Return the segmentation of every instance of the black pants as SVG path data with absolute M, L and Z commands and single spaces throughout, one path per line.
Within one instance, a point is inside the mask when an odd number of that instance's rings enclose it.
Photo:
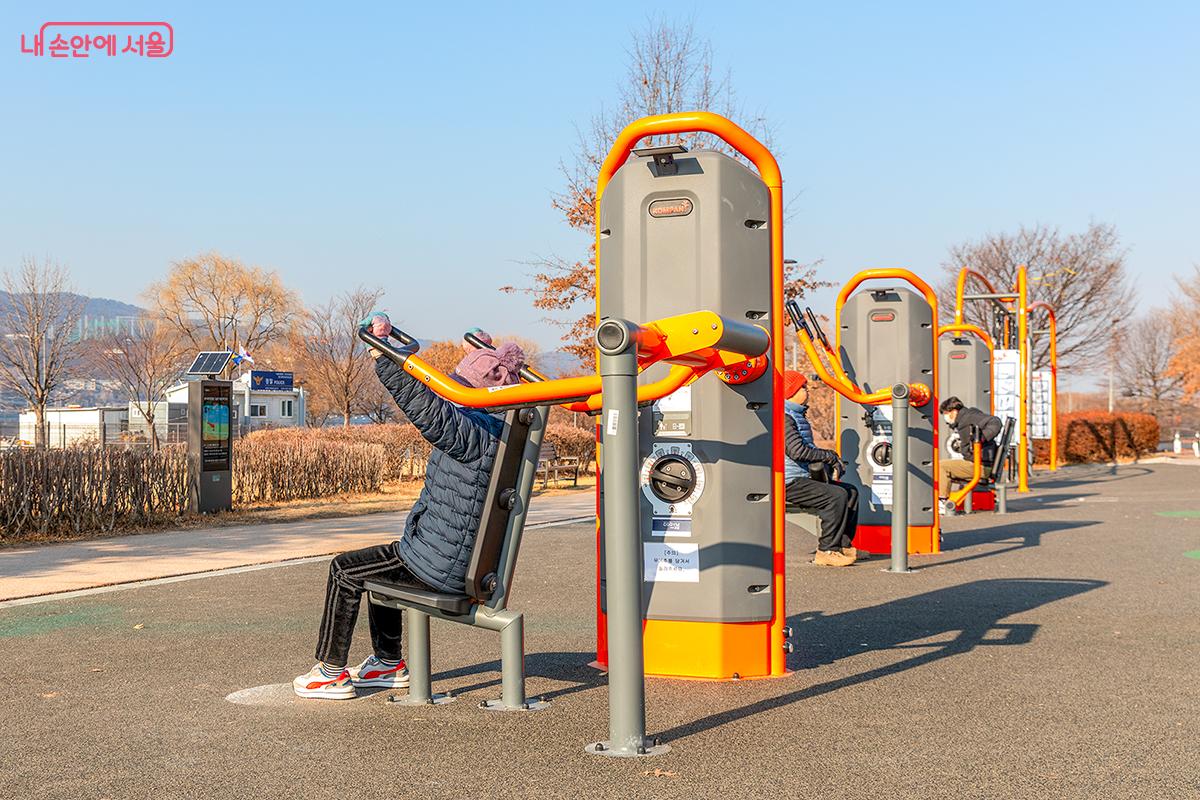
M 850 547 L 857 531 L 859 508 L 859 488 L 851 484 L 838 481 L 831 481 L 830 484 L 841 488 L 847 492 L 848 498 L 846 513 L 841 532 L 841 547 Z
M 394 542 L 389 545 L 375 546 L 352 551 L 337 556 L 331 562 L 323 615 L 316 650 L 316 659 L 331 666 L 347 666 L 352 637 L 367 579 L 374 579 L 426 589 L 430 588 L 414 576 L 404 563 Z M 375 656 L 389 660 L 401 660 L 402 610 L 369 604 L 368 613 L 370 630 Z
M 845 538 L 848 523 L 853 522 L 850 539 L 857 524 L 857 491 L 854 492 L 854 509 L 849 508 L 852 494 L 844 484 L 819 482 L 808 478 L 797 478 L 785 486 L 786 503 L 790 506 L 800 506 L 813 511 L 819 518 L 821 527 L 817 549 L 828 551 L 851 545 L 849 540 Z

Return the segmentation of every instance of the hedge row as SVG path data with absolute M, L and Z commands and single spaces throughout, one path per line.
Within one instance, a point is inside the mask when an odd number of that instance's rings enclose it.
M 1058 415 L 1058 432 L 1059 438 L 1058 457 L 1061 463 L 1082 463 L 1111 462 L 1123 459 L 1132 459 L 1156 452 L 1160 437 L 1159 423 L 1154 416 L 1142 413 L 1122 412 L 1084 411 Z M 1049 440 L 1034 440 L 1035 463 L 1049 464 Z
M 388 482 L 421 479 L 432 448 L 411 424 L 374 424 L 347 427 L 307 428 L 282 428 L 259 431 L 249 435 L 242 441 L 256 443 L 292 443 L 349 442 L 382 446 L 383 480 Z M 576 427 L 568 423 L 552 423 L 547 426 L 545 442 L 554 446 L 558 455 L 564 457 L 577 457 L 588 470 L 592 468 L 595 452 L 595 439 L 594 424 L 589 420 L 586 427 Z
M 385 448 L 377 444 L 341 441 L 309 441 L 281 442 L 240 440 L 235 443 L 233 468 L 233 501 L 235 505 L 258 502 L 275 502 L 324 497 L 347 493 L 379 492 L 383 480 L 380 465 L 384 462 Z

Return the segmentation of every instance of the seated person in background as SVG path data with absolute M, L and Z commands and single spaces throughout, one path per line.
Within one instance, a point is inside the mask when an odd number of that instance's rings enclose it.
M 465 579 L 503 425 L 501 417 L 449 403 L 372 347 L 376 374 L 409 420 L 434 448 L 429 458 L 424 484 L 418 499 L 409 512 L 401 540 L 340 554 L 331 563 L 316 651 L 317 665 L 293 681 L 294 692 L 303 697 L 345 699 L 354 698 L 356 687 L 406 688 L 409 681 L 401 654 L 402 610 L 369 605 L 368 613 L 373 652 L 362 664 L 347 669 L 351 639 L 368 578 L 449 593 L 465 594 Z M 479 355 L 459 365 L 459 381 L 477 388 L 516 384 L 518 375 L 490 351 L 479 351 Z M 374 335 L 386 339 L 392 328 L 386 314 L 374 312 L 368 321 Z
M 938 487 L 940 512 L 943 516 L 956 514 L 955 506 L 949 501 L 952 480 L 969 483 L 974 474 L 972 430 L 978 428 L 982 444 L 982 463 L 990 464 L 995 455 L 995 439 L 1002 431 L 1003 425 L 1000 419 L 976 408 L 965 407 L 962 401 L 954 395 L 941 402 L 939 410 L 952 433 L 958 435 L 959 449 L 964 458 L 959 459 L 942 456 L 939 460 L 939 480 Z
M 813 563 L 825 566 L 848 566 L 854 563 L 858 555 L 851 544 L 857 527 L 858 492 L 855 487 L 832 480 L 827 483 L 811 478 L 810 464 L 818 463 L 835 472 L 835 477 L 840 477 L 843 467 L 838 454 L 834 451 L 815 447 L 811 426 L 806 417 L 808 396 L 807 379 L 802 373 L 788 370 L 784 374 L 784 394 L 788 399 L 784 407 L 785 476 L 785 495 L 787 505 L 811 509 L 819 517 L 821 530 Z

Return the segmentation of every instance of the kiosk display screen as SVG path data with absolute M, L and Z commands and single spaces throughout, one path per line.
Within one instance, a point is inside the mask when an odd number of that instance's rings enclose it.
M 230 421 L 231 393 L 228 386 L 220 385 L 205 385 L 203 389 L 201 415 L 201 463 L 203 471 L 226 471 L 230 469 Z

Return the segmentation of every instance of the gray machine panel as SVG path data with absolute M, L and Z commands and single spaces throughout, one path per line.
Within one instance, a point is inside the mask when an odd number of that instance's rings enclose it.
M 988 346 L 976 337 L 968 335 L 945 335 L 939 338 L 938 397 L 940 402 L 955 395 L 966 405 L 991 413 L 991 356 Z M 951 431 L 938 414 L 940 458 L 956 458 L 963 457 L 952 446 Z
M 727 622 L 760 621 L 772 619 L 771 384 L 769 373 L 755 382 L 734 388 L 709 375 L 639 414 L 643 482 L 641 532 L 647 564 L 644 598 L 646 618 Z M 633 156 L 606 187 L 601 206 L 599 314 L 642 322 L 698 310 L 710 310 L 732 319 L 753 321 L 770 329 L 771 285 L 768 190 L 757 176 L 733 158 L 714 152 L 700 151 L 676 156 L 677 175 L 660 175 L 652 159 Z M 697 478 L 698 489 L 678 503 L 660 501 L 647 486 L 646 475 L 656 460 L 668 455 L 687 461 Z M 640 376 L 643 383 L 662 378 L 669 367 L 658 364 Z
M 921 382 L 932 387 L 934 365 L 932 308 L 924 297 L 904 287 L 862 290 L 851 296 L 840 312 L 840 354 L 848 376 L 866 392 L 878 391 L 899 383 Z M 864 419 L 865 408 L 838 395 L 837 406 L 840 428 L 840 453 L 849 466 L 844 479 L 860 487 L 860 525 L 891 525 L 891 467 L 880 467 L 872 456 L 891 437 L 890 406 L 874 407 L 869 425 Z M 933 463 L 933 418 L 937 411 L 932 402 L 920 408 L 909 407 L 909 525 L 928 526 L 934 522 Z

